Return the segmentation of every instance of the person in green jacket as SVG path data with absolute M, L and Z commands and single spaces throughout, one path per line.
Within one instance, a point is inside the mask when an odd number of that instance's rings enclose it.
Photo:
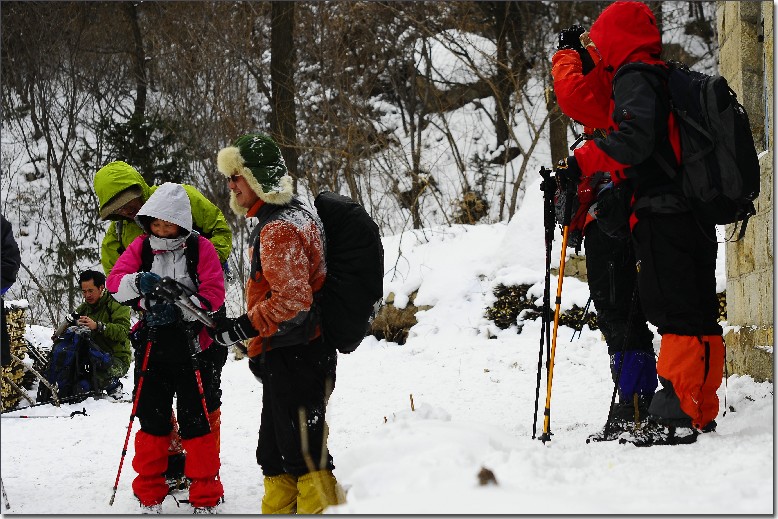
M 86 270 L 79 275 L 79 282 L 85 301 L 60 325 L 55 333 L 56 338 L 70 325 L 84 326 L 91 331 L 91 339 L 103 352 L 109 354 L 111 359 L 109 365 L 97 369 L 96 377 L 99 389 L 104 390 L 107 395 L 117 400 L 123 397 L 122 385 L 119 379 L 128 373 L 131 359 L 131 349 L 128 335 L 130 327 L 130 308 L 118 303 L 105 288 L 105 275 L 98 271 Z
M 135 223 L 134 218 L 140 208 L 158 186 L 149 186 L 137 170 L 124 161 L 114 161 L 101 168 L 94 176 L 94 188 L 100 204 L 100 219 L 112 221 L 101 244 L 101 262 L 106 275 L 110 273 L 119 256 L 131 242 L 144 231 Z M 190 201 L 194 228 L 211 242 L 216 249 L 221 263 L 225 266 L 232 248 L 232 233 L 222 211 L 195 188 L 189 185 L 183 185 Z

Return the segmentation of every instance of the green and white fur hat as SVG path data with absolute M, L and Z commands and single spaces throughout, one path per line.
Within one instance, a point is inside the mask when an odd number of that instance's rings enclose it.
M 294 192 L 293 181 L 287 170 L 284 159 L 278 146 L 269 136 L 262 134 L 248 134 L 238 138 L 233 145 L 220 150 L 217 156 L 217 168 L 226 178 L 236 174 L 243 176 L 247 183 L 260 199 L 267 203 L 277 205 L 286 205 L 292 200 Z M 231 193 L 230 206 L 236 214 L 243 215 L 247 214 L 247 209 L 238 205 L 234 193 Z

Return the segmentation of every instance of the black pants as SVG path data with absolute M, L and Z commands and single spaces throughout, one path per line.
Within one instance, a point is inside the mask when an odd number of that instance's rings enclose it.
M 703 225 L 696 221 L 691 213 L 675 214 L 651 214 L 642 216 L 632 231 L 636 257 L 640 261 L 639 290 L 644 311 L 650 322 L 656 326 L 660 334 L 695 335 L 721 335 L 722 329 L 718 323 L 718 304 L 715 274 L 717 247 L 714 225 Z
M 6 312 L 4 304 L 4 299 L 0 298 L 0 319 L 2 320 L 0 324 L 0 361 L 4 367 L 11 363 L 10 335 L 7 329 L 6 316 Z
M 156 338 L 152 342 L 148 365 L 141 390 L 137 413 L 143 431 L 156 436 L 167 436 L 171 430 L 171 417 L 173 398 L 177 397 L 177 418 L 182 439 L 190 439 L 207 434 L 211 429 L 204 412 L 201 398 L 196 380 L 195 371 L 185 333 L 180 327 L 173 325 L 158 328 Z M 221 369 L 226 359 L 226 349 L 213 343 L 208 349 L 196 355 L 207 409 L 210 414 L 221 406 L 221 390 L 220 385 Z M 146 346 L 135 350 L 135 392 L 137 386 Z
M 315 470 L 332 470 L 334 466 L 331 455 L 327 451 L 322 465 L 323 436 L 325 424 L 326 401 L 330 395 L 325 392 L 334 388 L 337 359 L 337 351 L 324 346 L 320 338 L 308 344 L 283 347 L 266 352 L 260 361 L 260 373 L 263 384 L 263 403 L 256 456 L 265 476 L 274 476 L 287 473 L 298 477 L 310 472 L 303 455 L 301 442 L 300 409 L 303 408 L 310 456 Z
M 592 300 L 597 311 L 597 322 L 606 340 L 609 355 L 624 350 L 640 350 L 653 352 L 653 334 L 649 329 L 639 299 L 633 296 L 637 277 L 634 252 L 630 241 L 611 238 L 601 231 L 596 222 L 592 222 L 586 228 L 584 241 L 586 254 L 587 277 Z M 630 322 L 630 311 L 633 317 Z

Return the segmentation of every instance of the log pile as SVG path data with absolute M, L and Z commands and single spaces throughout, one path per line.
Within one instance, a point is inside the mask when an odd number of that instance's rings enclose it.
M 35 377 L 30 374 L 18 363 L 12 360 L 10 365 L 2 368 L 2 385 L 0 391 L 2 398 L 2 410 L 10 409 L 16 406 L 22 398 L 22 394 L 8 381 L 25 390 L 31 388 Z M 6 323 L 10 337 L 11 353 L 21 360 L 26 358 L 28 342 L 24 339 L 24 335 L 26 327 L 25 316 L 28 306 L 24 303 L 19 303 L 12 301 L 5 301 Z

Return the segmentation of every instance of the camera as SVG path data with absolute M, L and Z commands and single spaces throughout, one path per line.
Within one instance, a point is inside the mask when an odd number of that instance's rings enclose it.
M 582 25 L 574 25 L 559 32 L 559 37 L 558 50 L 568 49 L 583 50 L 583 46 L 580 41 L 580 35 L 584 33 L 586 30 Z
M 80 315 L 76 312 L 71 312 L 68 316 L 68 320 L 71 324 L 76 325 L 80 317 Z

